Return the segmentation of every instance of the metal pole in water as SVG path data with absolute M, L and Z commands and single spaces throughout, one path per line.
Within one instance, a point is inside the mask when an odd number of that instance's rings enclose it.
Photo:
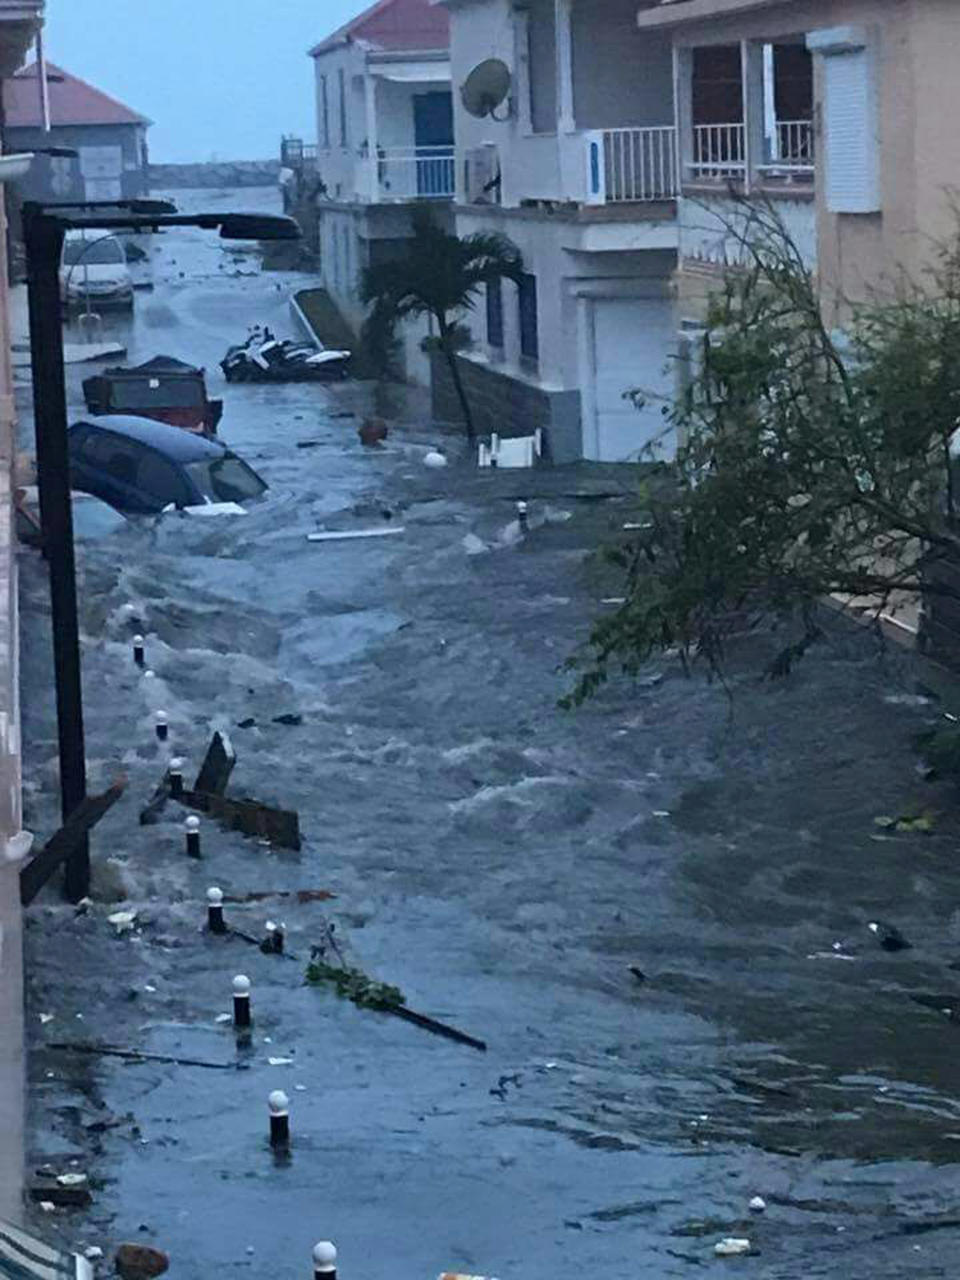
M 197 859 L 201 858 L 200 835 L 200 820 L 195 815 L 191 815 L 185 820 L 186 850 L 188 856 Z

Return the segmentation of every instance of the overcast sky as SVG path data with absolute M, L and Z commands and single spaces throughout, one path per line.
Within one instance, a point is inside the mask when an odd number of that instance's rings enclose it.
M 49 59 L 154 120 L 149 136 L 152 159 L 162 162 L 220 159 L 260 159 L 276 157 L 283 132 L 314 138 L 312 67 L 307 49 L 368 6 L 371 0 L 47 0 L 46 53 Z

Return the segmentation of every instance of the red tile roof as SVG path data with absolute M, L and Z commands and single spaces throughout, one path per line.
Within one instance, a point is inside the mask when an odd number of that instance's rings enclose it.
M 389 52 L 423 51 L 449 48 L 450 40 L 449 14 L 446 9 L 433 5 L 430 0 L 379 0 L 357 17 L 343 26 L 310 50 L 312 57 L 342 44 L 357 41 L 365 42 L 376 49 Z
M 149 124 L 149 120 L 97 89 L 51 63 L 46 63 L 51 122 L 53 126 Z M 10 127 L 42 127 L 37 66 L 34 62 L 3 82 L 3 102 L 6 125 Z

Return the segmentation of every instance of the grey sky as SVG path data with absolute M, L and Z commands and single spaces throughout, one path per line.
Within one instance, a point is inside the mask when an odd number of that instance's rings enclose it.
M 153 119 L 150 135 L 151 157 L 158 161 L 269 158 L 277 155 L 282 133 L 314 137 L 312 65 L 305 51 L 345 21 L 366 9 L 371 0 L 47 0 L 46 51 L 49 59 Z

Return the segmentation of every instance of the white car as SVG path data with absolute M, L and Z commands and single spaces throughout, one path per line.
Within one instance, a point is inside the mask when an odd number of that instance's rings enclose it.
M 134 298 L 133 282 L 127 264 L 125 251 L 121 242 L 116 236 L 95 231 L 67 232 L 60 271 L 61 298 L 67 308 L 88 307 L 93 310 L 109 306 L 132 307 Z

